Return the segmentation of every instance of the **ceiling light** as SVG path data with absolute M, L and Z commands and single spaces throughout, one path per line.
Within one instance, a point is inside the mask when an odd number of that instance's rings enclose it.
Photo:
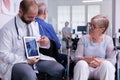
M 93 2 L 100 2 L 104 0 L 83 0 L 82 2 L 84 3 Z

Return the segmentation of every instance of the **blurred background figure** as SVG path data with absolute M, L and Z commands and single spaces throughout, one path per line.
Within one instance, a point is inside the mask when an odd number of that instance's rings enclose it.
M 73 43 L 72 46 L 74 51 L 75 49 L 76 51 L 78 40 L 79 42 L 79 38 L 77 34 L 76 35 L 74 39 L 72 39 Z
M 70 41 L 72 37 L 71 28 L 67 26 L 69 26 L 69 22 L 67 20 L 65 23 L 65 27 L 63 27 L 62 32 L 62 40 L 66 42 L 66 48 L 70 47 L 69 46 L 69 39 Z
M 46 4 L 42 2 L 39 2 L 38 5 L 39 9 L 38 7 L 38 13 L 37 18 L 34 19 L 39 23 L 39 27 L 40 35 L 43 36 L 45 35 L 46 36 L 50 39 L 53 39 L 56 43 L 58 49 L 60 49 L 61 46 L 59 38 L 58 38 L 54 29 L 52 25 L 53 24 L 50 24 L 45 21 L 47 17 L 48 12 Z

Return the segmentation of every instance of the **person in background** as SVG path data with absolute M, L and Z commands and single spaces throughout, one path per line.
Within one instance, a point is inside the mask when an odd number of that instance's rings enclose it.
M 76 64 L 74 68 L 74 80 L 88 80 L 90 78 L 97 80 L 114 80 L 115 76 L 115 66 L 114 66 L 116 62 L 116 54 L 114 52 L 114 48 L 113 41 L 111 37 L 105 34 L 105 32 L 107 29 L 109 25 L 109 21 L 105 16 L 101 15 L 97 15 L 95 16 L 90 20 L 92 21 L 88 24 L 89 26 L 89 34 L 85 35 L 81 37 L 78 43 L 78 45 L 77 49 L 75 53 L 75 58 Z
M 59 63 L 52 57 L 41 54 L 40 53 L 40 57 L 36 58 L 27 59 L 25 55 L 25 50 L 23 41 L 23 37 L 27 36 L 28 37 L 32 37 L 32 36 L 36 37 L 37 41 L 39 45 L 39 47 L 49 48 L 50 47 L 50 43 L 49 39 L 45 36 L 42 36 L 42 38 L 39 34 L 38 23 L 34 21 L 34 20 L 38 13 L 38 8 L 37 3 L 33 0 L 24 0 L 22 1 L 21 1 L 19 10 L 18 15 L 17 15 L 7 23 L 4 25 L 0 31 L 0 75 L 2 78 L 2 80 L 38 80 L 35 71 L 34 73 L 34 69 L 33 65 L 35 65 L 38 71 L 41 72 L 45 72 L 49 74 L 50 75 L 50 79 L 48 80 L 61 80 L 64 71 L 64 67 Z
M 67 26 L 69 26 L 69 22 L 67 20 L 65 23 L 65 27 L 63 27 L 62 32 L 62 40 L 66 42 L 66 46 L 68 49 L 69 45 L 69 40 L 71 40 L 72 36 L 71 29 Z
M 52 39 L 56 42 L 57 46 L 57 47 L 59 50 L 61 46 L 59 38 L 58 38 L 54 29 L 52 25 L 46 22 L 45 20 L 47 16 L 48 11 L 47 13 L 47 7 L 45 3 L 41 2 L 39 2 L 38 5 L 39 9 L 38 7 L 38 13 L 37 18 L 34 19 L 39 23 L 39 28 L 40 34 L 41 36 L 45 35 L 46 36 L 50 39 Z

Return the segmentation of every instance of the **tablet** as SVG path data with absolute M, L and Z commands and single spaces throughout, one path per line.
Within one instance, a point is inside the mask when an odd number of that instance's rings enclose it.
M 25 51 L 27 59 L 33 58 L 37 58 L 40 57 L 40 53 L 38 52 L 38 48 L 36 40 L 36 37 L 24 37 L 23 42 L 24 40 Z

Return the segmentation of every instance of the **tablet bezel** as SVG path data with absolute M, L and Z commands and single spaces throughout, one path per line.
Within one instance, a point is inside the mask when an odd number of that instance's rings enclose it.
M 23 37 L 23 42 L 25 49 L 26 58 L 28 59 L 35 58 L 39 58 L 40 56 L 38 45 L 36 39 L 36 37 L 32 37 L 30 36 L 28 37 Z M 30 56 L 28 53 L 27 43 L 26 45 L 27 41 L 26 39 L 32 39 L 35 40 L 35 44 L 37 52 L 37 55 L 33 56 Z M 30 41 L 31 41 L 32 40 L 30 40 Z M 29 41 L 28 40 L 28 42 L 29 42 Z

